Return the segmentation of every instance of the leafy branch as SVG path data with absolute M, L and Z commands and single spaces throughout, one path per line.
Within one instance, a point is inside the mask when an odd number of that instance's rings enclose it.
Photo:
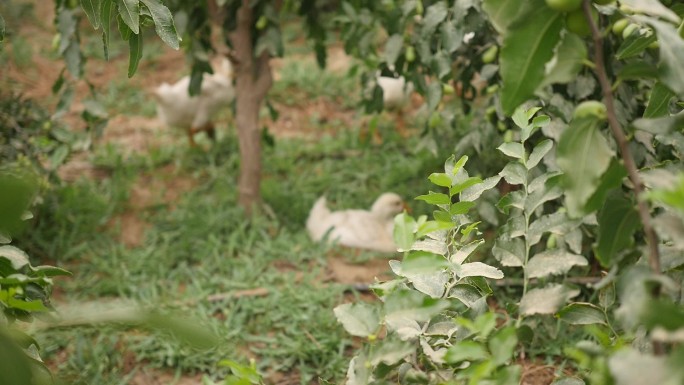
M 658 238 L 653 226 L 647 202 L 643 199 L 644 185 L 640 177 L 633 157 L 629 148 L 629 144 L 622 128 L 617 119 L 612 87 L 607 75 L 603 54 L 603 40 L 597 25 L 592 16 L 591 0 L 583 0 L 582 7 L 586 20 L 591 30 L 594 46 L 595 65 L 594 69 L 602 89 L 610 129 L 617 143 L 637 199 L 638 212 L 643 226 L 649 249 L 649 263 L 652 270 L 657 274 L 661 273 L 660 257 L 658 247 Z

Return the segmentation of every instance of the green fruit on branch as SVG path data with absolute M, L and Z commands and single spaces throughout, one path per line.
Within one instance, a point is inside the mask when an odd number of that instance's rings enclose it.
M 612 27 L 612 31 L 615 35 L 620 36 L 625 29 L 630 23 L 629 19 L 625 18 L 623 18 L 618 20 L 614 23 Z
M 579 119 L 589 117 L 595 117 L 601 120 L 607 120 L 607 111 L 606 107 L 602 102 L 596 101 L 584 101 L 577 105 L 573 114 L 573 119 Z
M 564 12 L 571 12 L 576 10 L 580 8 L 583 0 L 545 0 L 548 7 L 557 11 Z
M 415 61 L 416 57 L 415 50 L 413 46 L 409 46 L 406 48 L 405 55 L 406 61 L 410 63 L 414 61 Z
M 578 10 L 569 13 L 566 17 L 566 26 L 569 31 L 583 37 L 589 36 L 591 33 L 591 29 L 588 23 L 582 10 Z M 598 12 L 592 8 L 591 11 L 592 18 L 595 24 L 598 24 Z
M 257 30 L 262 30 L 267 26 L 268 22 L 267 18 L 263 15 L 257 20 L 255 26 Z
M 482 62 L 486 64 L 491 63 L 495 61 L 498 53 L 498 47 L 495 45 L 486 50 L 483 54 L 482 57 Z
M 623 39 L 627 39 L 630 35 L 639 29 L 639 25 L 633 23 L 626 26 L 622 33 L 622 35 Z

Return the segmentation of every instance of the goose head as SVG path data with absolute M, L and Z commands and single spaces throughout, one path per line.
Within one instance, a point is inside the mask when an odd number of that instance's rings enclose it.
M 379 196 L 373 204 L 371 208 L 371 212 L 383 220 L 391 220 L 398 214 L 404 211 L 407 207 L 405 203 L 401 197 L 395 193 L 387 192 Z

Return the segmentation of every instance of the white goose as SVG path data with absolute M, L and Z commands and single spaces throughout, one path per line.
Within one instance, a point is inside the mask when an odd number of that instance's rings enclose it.
M 306 223 L 307 230 L 314 241 L 321 241 L 328 233 L 328 241 L 335 242 L 348 247 L 367 249 L 385 252 L 396 252 L 397 248 L 393 240 L 394 217 L 407 208 L 401 197 L 394 193 L 389 192 L 380 195 L 373 204 L 370 211 L 357 209 L 331 212 L 324 197 L 319 198 L 315 203 L 310 213 Z
M 214 135 L 214 127 L 211 119 L 220 109 L 229 106 L 235 98 L 235 89 L 233 85 L 233 70 L 229 59 L 223 58 L 219 67 L 213 74 L 204 73 L 199 95 L 191 96 L 188 91 L 190 80 L 189 76 L 184 77 L 174 84 L 163 83 L 154 90 L 153 94 L 156 99 L 158 116 L 164 125 L 187 129 L 191 146 L 195 145 L 194 134 L 204 130 L 212 139 Z

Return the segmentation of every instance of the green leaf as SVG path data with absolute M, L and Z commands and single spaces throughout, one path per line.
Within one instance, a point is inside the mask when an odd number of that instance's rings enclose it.
M 553 249 L 551 250 L 546 250 L 533 256 L 528 262 L 526 269 L 529 278 L 543 278 L 552 275 L 560 275 L 568 273 L 573 266 L 587 266 L 588 262 L 585 257 L 571 253 L 567 251 L 559 249 Z
M 586 213 L 591 213 L 603 207 L 609 192 L 621 186 L 624 179 L 627 175 L 626 169 L 618 159 L 614 158 L 611 162 L 607 171 L 602 175 L 600 183 L 596 190 L 587 203 L 584 208 Z
M 101 21 L 100 23 L 103 29 L 102 32 L 102 39 L 103 43 L 104 55 L 105 60 L 109 60 L 109 53 L 110 31 L 110 26 L 112 15 L 112 11 L 114 4 L 113 0 L 101 0 L 101 8 L 100 13 Z
M 525 200 L 524 207 L 524 211 L 529 215 L 536 211 L 538 207 L 547 202 L 557 199 L 563 195 L 563 189 L 559 185 L 560 177 L 549 178 L 549 179 L 543 188 L 535 190 L 533 193 L 529 194 Z
M 421 37 L 427 37 L 431 36 L 436 29 L 439 24 L 447 17 L 448 13 L 447 4 L 443 1 L 439 1 L 429 6 L 426 11 L 425 15 L 422 21 L 422 25 L 420 31 Z
M 474 341 L 462 341 L 456 343 L 448 349 L 444 358 L 446 362 L 453 364 L 465 361 L 480 361 L 489 358 L 489 354 L 483 345 Z
M 659 327 L 672 332 L 680 330 L 684 330 L 684 306 L 665 299 L 654 299 L 649 301 L 641 315 L 641 320 L 646 327 L 650 330 Z
M 427 95 L 427 102 L 429 112 L 435 111 L 442 97 L 443 90 L 440 82 L 431 82 L 428 86 L 426 91 Z
M 645 118 L 654 118 L 669 115 L 669 104 L 671 99 L 676 95 L 660 82 L 656 82 L 651 92 L 647 106 L 643 116 Z
M 515 162 L 509 162 L 499 174 L 506 180 L 506 182 L 512 185 L 516 185 L 520 184 L 527 185 L 527 171 L 525 167 L 521 163 Z
M 501 177 L 497 175 L 486 179 L 481 183 L 476 184 L 463 190 L 459 195 L 460 201 L 473 201 L 479 198 L 483 192 L 491 189 L 495 187 L 500 181 Z
M 159 0 L 139 0 L 146 5 L 150 12 L 155 25 L 155 30 L 158 36 L 170 47 L 175 50 L 179 50 L 179 45 L 180 39 L 175 27 L 173 17 L 169 9 Z
M 461 182 L 454 184 L 450 189 L 450 195 L 453 196 L 460 193 L 465 190 L 468 189 L 473 186 L 483 183 L 481 179 L 478 177 L 470 177 L 465 180 Z
M 143 39 L 142 34 L 132 34 L 129 39 L 129 59 L 128 76 L 129 78 L 133 76 L 137 70 L 139 62 L 142 57 L 143 45 Z
M 671 379 L 677 378 L 668 369 L 664 356 L 654 356 L 646 353 L 642 353 L 630 348 L 623 348 L 612 355 L 608 360 L 608 366 L 613 377 L 616 385 L 628 385 L 661 384 L 676 383 L 679 381 L 671 382 L 667 381 L 668 377 Z
M 509 326 L 499 330 L 495 334 L 490 337 L 488 342 L 489 350 L 492 354 L 492 361 L 495 366 L 499 366 L 504 364 L 511 360 L 518 342 L 515 326 Z
M 484 10 L 489 16 L 489 20 L 497 31 L 501 34 L 504 34 L 510 25 L 515 21 L 517 17 L 525 8 L 519 0 L 484 0 L 482 6 Z
M 402 260 L 401 269 L 402 273 L 411 275 L 416 274 L 427 274 L 442 270 L 448 266 L 449 264 L 445 257 L 437 254 L 421 251 L 412 251 Z
M 6 26 L 6 23 L 1 14 L 0 17 L 0 41 L 1 43 L 4 39 Z
M 16 247 L 9 245 L 0 246 L 0 257 L 6 258 L 10 263 L 13 269 L 18 271 L 25 266 L 29 264 L 29 258 L 27 254 L 22 250 Z
M 500 145 L 497 149 L 507 156 L 512 157 L 516 159 L 523 159 L 525 155 L 525 150 L 523 144 L 518 142 L 507 142 Z
M 639 55 L 650 45 L 658 39 L 654 33 L 647 33 L 641 34 L 640 31 L 632 34 L 625 39 L 616 52 L 616 58 L 619 60 L 624 60 Z
M 471 277 L 482 277 L 494 279 L 501 279 L 505 276 L 502 271 L 494 267 L 480 262 L 471 262 L 453 266 L 455 274 L 457 274 L 460 278 Z
M 457 284 L 452 288 L 448 294 L 448 298 L 456 299 L 462 303 L 469 308 L 472 308 L 478 305 L 478 302 L 482 300 L 483 294 L 474 286 L 467 284 Z
M 629 6 L 636 14 L 643 14 L 661 17 L 679 25 L 682 19 L 674 12 L 665 6 L 658 0 L 621 0 L 619 4 Z
M 580 294 L 578 290 L 569 288 L 560 284 L 552 284 L 542 288 L 538 288 L 530 290 L 524 295 L 520 302 L 519 310 L 521 315 L 546 314 L 553 314 L 570 299 Z
M 642 60 L 635 60 L 627 63 L 619 69 L 617 73 L 618 79 L 623 80 L 631 80 L 652 79 L 657 77 L 657 69 L 654 63 L 647 62 Z
M 432 298 L 414 290 L 397 290 L 385 296 L 385 319 L 390 322 L 401 319 L 411 319 L 420 322 L 426 321 L 450 306 L 449 302 L 441 299 Z
M 436 193 L 431 191 L 426 195 L 421 195 L 415 198 L 417 200 L 422 200 L 430 204 L 436 205 L 439 204 L 450 204 L 451 200 L 449 196 L 445 194 L 441 193 Z
M 367 337 L 376 333 L 380 325 L 380 321 L 378 313 L 375 307 L 369 303 L 361 302 L 349 303 L 340 305 L 334 308 L 334 313 L 338 321 L 342 324 L 346 331 L 352 335 L 360 337 Z
M 463 42 L 463 36 L 464 34 L 462 28 L 457 28 L 452 20 L 448 20 L 443 23 L 440 28 L 441 36 L 443 47 L 447 52 L 451 54 L 457 50 L 462 46 Z
M 434 221 L 426 221 L 426 222 L 418 226 L 418 229 L 416 233 L 416 238 L 420 238 L 430 233 L 441 230 L 447 230 L 452 228 L 456 225 L 452 222 Z
M 120 17 L 129 28 L 135 35 L 138 35 L 140 31 L 139 26 L 139 19 L 140 9 L 139 0 L 116 0 Z
M 606 140 L 598 130 L 599 121 L 592 118 L 585 118 L 572 120 L 570 125 L 562 134 L 557 147 L 557 164 L 564 173 L 563 178 L 565 183 L 566 206 L 571 217 L 581 216 L 584 212 L 584 207 L 601 182 L 600 177 L 607 170 L 613 156 L 613 152 L 608 145 Z
M 391 339 L 385 339 L 376 345 L 369 357 L 369 362 L 372 367 L 382 363 L 386 365 L 394 365 L 408 356 L 414 353 L 416 349 L 414 345 L 407 342 L 399 341 Z
M 403 45 L 403 39 L 402 35 L 396 34 L 391 35 L 385 44 L 384 55 L 384 59 L 388 66 L 393 66 L 398 58 L 401 52 Z
M 504 38 L 500 59 L 501 75 L 503 84 L 501 96 L 501 104 L 506 115 L 512 114 L 516 107 L 530 98 L 544 79 L 545 65 L 553 57 L 553 50 L 558 43 L 563 22 L 561 13 L 557 12 L 546 6 L 542 0 L 536 0 L 534 9 L 522 17 L 510 27 Z
M 609 198 L 605 203 L 603 208 L 599 212 L 597 218 L 599 224 L 597 244 L 595 251 L 596 257 L 604 268 L 613 266 L 613 260 L 618 253 L 625 250 L 631 245 L 633 234 L 641 225 L 638 213 L 635 209 L 633 203 L 620 195 L 616 195 Z
M 465 201 L 463 202 L 458 202 L 452 205 L 451 206 L 449 212 L 452 215 L 462 215 L 467 213 L 471 208 L 475 206 L 474 202 Z
M 393 238 L 399 250 L 406 251 L 410 249 L 415 240 L 416 222 L 411 216 L 404 212 L 396 216 L 394 219 Z
M 529 170 L 537 166 L 537 165 L 546 154 L 550 151 L 553 146 L 553 140 L 547 139 L 541 142 L 535 146 L 526 163 L 525 164 L 526 168 Z
M 428 178 L 432 183 L 438 186 L 445 187 L 450 187 L 452 182 L 452 180 L 449 176 L 444 173 L 432 173 Z
M 564 212 L 559 211 L 552 214 L 542 216 L 530 224 L 527 235 L 527 239 L 529 246 L 534 246 L 540 241 L 543 234 L 547 232 L 563 236 L 579 226 L 582 221 L 578 219 L 574 220 L 569 219 Z
M 483 239 L 479 239 L 463 246 L 455 253 L 450 257 L 450 262 L 457 264 L 461 264 L 474 252 L 477 247 L 481 245 L 485 242 Z
M 44 304 L 41 300 L 28 300 L 30 301 L 16 299 L 11 297 L 7 302 L 10 308 L 13 308 L 30 312 L 45 312 L 50 311 Z
M 90 22 L 93 27 L 97 30 L 99 27 L 101 22 L 100 18 L 101 4 L 101 0 L 80 0 L 81 6 Z
M 560 319 L 571 324 L 576 325 L 607 324 L 605 313 L 600 308 L 593 304 L 589 303 L 571 303 L 559 311 L 556 316 Z
M 660 47 L 659 80 L 666 85 L 679 96 L 684 96 L 684 40 L 679 35 L 675 27 L 668 23 L 649 18 L 642 16 L 635 16 L 635 20 L 650 24 L 656 30 Z
M 574 81 L 577 75 L 583 67 L 584 63 L 588 56 L 586 45 L 583 39 L 573 33 L 566 33 L 563 38 L 560 44 L 556 47 L 554 60 L 547 64 L 546 74 L 540 88 L 553 84 L 559 84 L 568 83 Z

